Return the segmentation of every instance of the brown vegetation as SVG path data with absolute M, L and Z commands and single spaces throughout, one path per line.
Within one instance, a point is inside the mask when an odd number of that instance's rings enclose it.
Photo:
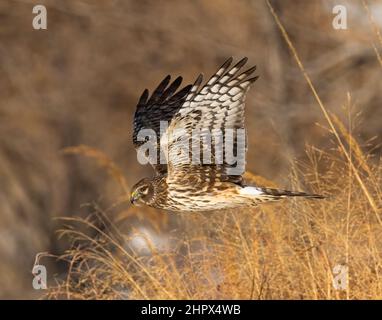
M 336 31 L 332 27 L 332 5 L 325 1 L 271 1 L 274 11 L 263 1 L 232 1 L 179 3 L 120 1 L 45 1 L 49 16 L 47 32 L 34 31 L 31 27 L 32 1 L 5 1 L 0 3 L 0 12 L 4 26 L 0 32 L 0 177 L 0 257 L 0 297 L 39 297 L 42 293 L 31 290 L 31 271 L 37 252 L 46 251 L 54 255 L 39 259 L 48 266 L 49 298 L 135 298 L 352 299 L 382 299 L 381 267 L 382 185 L 381 144 L 382 96 L 380 88 L 382 44 L 377 20 L 372 14 L 376 2 L 354 3 L 349 11 L 349 30 Z M 249 134 L 248 169 L 256 174 L 253 178 L 257 183 L 330 194 L 325 201 L 291 200 L 239 212 L 223 212 L 182 215 L 169 214 L 146 208 L 130 208 L 127 201 L 129 186 L 151 171 L 137 164 L 131 140 L 131 124 L 136 100 L 145 87 L 152 88 L 167 74 L 183 74 L 188 84 L 201 71 L 208 75 L 231 54 L 237 58 L 244 56 L 257 65 L 260 78 L 248 95 L 246 116 Z M 346 290 L 336 290 L 332 285 L 334 265 L 348 265 L 350 278 Z M 68 153 L 78 153 L 98 160 L 92 161 Z

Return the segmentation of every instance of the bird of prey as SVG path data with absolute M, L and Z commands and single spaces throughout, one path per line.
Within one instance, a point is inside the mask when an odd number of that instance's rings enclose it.
M 258 77 L 252 75 L 256 66 L 242 72 L 242 68 L 246 63 L 248 58 L 244 58 L 231 67 L 233 59 L 229 58 L 208 81 L 205 85 L 202 85 L 203 78 L 200 74 L 194 84 L 187 85 L 176 93 L 181 84 L 182 78 L 178 76 L 170 85 L 170 76 L 166 77 L 153 92 L 150 97 L 147 88 L 139 99 L 134 118 L 133 143 L 138 152 L 142 146 L 146 145 L 157 147 L 157 151 L 150 159 L 156 174 L 151 178 L 144 178 L 132 187 L 130 200 L 133 205 L 145 204 L 152 207 L 173 211 L 203 211 L 252 207 L 262 203 L 289 197 L 324 198 L 320 195 L 262 187 L 246 183 L 242 176 L 243 172 L 232 174 L 233 164 L 227 160 L 225 156 L 220 154 L 225 153 L 224 146 L 220 152 L 211 149 L 209 161 L 184 161 L 184 157 L 190 154 L 180 152 L 180 146 L 191 145 L 202 145 L 202 134 L 196 137 L 192 132 L 210 132 L 217 129 L 223 131 L 223 140 L 227 140 L 226 130 L 244 130 L 244 110 L 246 93 Z M 140 133 L 144 128 L 155 134 L 156 139 L 140 139 Z M 165 132 L 160 132 L 161 122 L 169 122 Z M 176 129 L 183 129 L 183 134 L 186 138 L 182 140 L 182 136 L 176 135 Z M 231 138 L 234 148 L 238 146 L 238 141 L 235 137 Z M 245 160 L 246 142 L 245 141 L 244 160 L 245 166 Z M 144 158 L 150 158 L 146 151 Z M 205 146 L 200 147 L 203 151 Z

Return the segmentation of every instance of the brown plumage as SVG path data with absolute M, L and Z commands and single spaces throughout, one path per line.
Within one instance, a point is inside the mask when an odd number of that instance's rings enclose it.
M 170 76 L 166 77 L 154 91 L 150 98 L 147 88 L 143 93 L 138 103 L 134 119 L 133 141 L 138 152 L 153 146 L 158 151 L 151 155 L 143 154 L 155 168 L 155 177 L 142 179 L 132 188 L 131 202 L 135 204 L 143 203 L 153 207 L 175 211 L 200 211 L 255 206 L 264 202 L 277 200 L 288 197 L 324 198 L 320 195 L 258 187 L 246 185 L 242 177 L 245 167 L 246 140 L 244 144 L 244 151 L 239 155 L 239 133 L 245 129 L 244 116 L 245 96 L 250 86 L 259 77 L 252 77 L 255 67 L 239 73 L 247 61 L 246 57 L 231 68 L 232 58 L 229 58 L 203 87 L 201 84 L 204 77 L 199 76 L 193 85 L 188 85 L 176 93 L 182 81 L 181 76 L 170 84 Z M 219 150 L 219 140 L 217 136 L 212 136 L 212 147 L 209 151 L 209 161 L 205 161 L 204 155 L 208 146 L 205 139 L 212 132 L 222 132 L 222 146 Z M 238 156 L 234 164 L 227 156 L 227 146 L 230 141 Z M 156 138 L 143 140 L 140 136 L 141 129 L 150 129 Z M 162 121 L 169 123 L 164 133 L 160 131 Z M 194 148 L 202 151 L 195 155 Z M 232 137 L 228 134 L 230 130 L 235 133 Z

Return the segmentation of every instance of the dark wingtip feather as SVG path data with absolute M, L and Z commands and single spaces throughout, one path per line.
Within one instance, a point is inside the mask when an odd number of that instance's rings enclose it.
M 243 58 L 237 63 L 236 64 L 234 67 L 240 68 L 246 64 L 248 60 L 248 59 L 249 58 L 245 57 Z
M 241 75 L 246 74 L 244 75 L 248 76 L 255 72 L 257 68 L 256 64 L 255 66 L 252 67 L 246 70 L 239 75 Z
M 178 76 L 173 82 L 171 85 L 172 86 L 177 86 L 177 87 L 181 84 L 183 80 L 182 76 Z
M 162 96 L 158 99 L 158 103 L 162 103 L 168 99 L 171 99 L 171 96 L 174 94 L 181 84 L 183 79 L 181 76 L 178 76 L 169 86 L 161 95 Z
M 219 69 L 219 70 L 222 69 L 226 69 L 231 65 L 233 61 L 233 57 L 232 56 L 230 57 L 223 63 Z
M 199 74 L 197 78 L 192 86 L 190 91 L 187 97 L 187 100 L 190 100 L 198 94 L 198 91 L 203 80 L 203 74 Z
M 154 93 L 159 92 L 163 92 L 163 91 L 167 86 L 169 83 L 171 79 L 171 76 L 169 75 L 167 75 L 159 84 L 155 90 L 154 89 Z
M 170 104 L 175 103 L 181 99 L 187 96 L 193 86 L 191 83 L 180 90 L 168 100 L 169 105 Z
M 194 84 L 194 86 L 198 86 L 202 83 L 203 79 L 203 74 L 201 74 L 203 73 L 199 74 Z
M 149 105 L 158 101 L 162 95 L 162 94 L 168 85 L 171 79 L 171 75 L 167 75 L 160 83 L 154 91 L 151 96 L 148 102 Z
M 143 92 L 140 98 L 139 99 L 138 105 L 142 105 L 146 104 L 147 100 L 149 96 L 149 92 L 147 88 L 143 91 Z
M 252 83 L 256 81 L 259 77 L 260 76 L 254 76 L 256 77 L 252 77 L 246 80 L 247 81 L 251 82 Z

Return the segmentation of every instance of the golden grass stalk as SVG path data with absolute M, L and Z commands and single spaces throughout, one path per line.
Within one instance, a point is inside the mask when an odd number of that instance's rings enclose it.
M 372 27 L 372 28 L 375 33 L 380 44 L 382 47 L 382 36 L 378 26 L 375 21 L 373 16 L 370 10 L 366 1 L 364 0 L 362 0 L 363 7 L 364 7 L 368 15 L 368 18 Z M 372 46 L 377 58 L 382 68 L 382 57 L 376 45 L 373 42 Z
M 277 14 L 268 0 L 266 1 L 271 13 L 274 18 L 277 25 L 281 32 L 283 37 L 287 44 L 298 66 L 309 86 L 332 132 L 335 137 L 340 148 L 343 154 L 346 158 L 350 165 L 356 178 L 367 198 L 371 206 L 380 225 L 382 226 L 382 221 L 380 217 L 380 210 L 361 177 L 356 167 L 355 167 L 349 154 L 345 147 L 345 146 L 327 110 L 319 96 L 297 52 L 286 31 Z

